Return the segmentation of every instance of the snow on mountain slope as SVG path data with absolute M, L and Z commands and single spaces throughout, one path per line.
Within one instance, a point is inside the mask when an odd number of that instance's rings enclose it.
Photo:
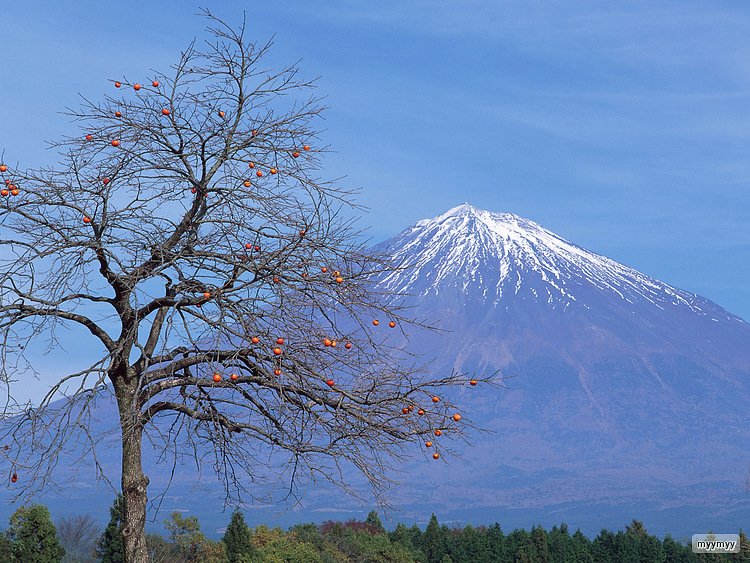
M 442 488 L 432 501 L 443 511 L 461 506 L 462 498 L 481 498 L 485 506 L 504 507 L 563 505 L 577 501 L 614 505 L 654 503 L 663 509 L 676 508 L 684 512 L 697 503 L 693 491 L 706 490 L 701 513 L 722 511 L 744 487 L 750 455 L 735 446 L 750 440 L 750 325 L 709 300 L 677 288 L 569 242 L 529 220 L 509 213 L 494 213 L 463 204 L 431 219 L 422 220 L 377 248 L 404 268 L 379 279 L 379 289 L 403 301 L 412 316 L 426 321 L 443 332 L 414 334 L 405 346 L 430 361 L 430 369 L 482 374 L 501 373 L 504 389 L 460 389 L 457 397 L 467 405 L 472 422 L 497 433 L 466 449 L 467 468 L 476 479 L 458 490 Z M 420 478 L 434 482 L 451 479 L 451 468 L 428 468 Z M 737 509 L 746 517 L 750 514 L 750 498 Z
M 462 204 L 435 218 L 420 221 L 383 245 L 396 264 L 406 266 L 408 270 L 394 272 L 380 281 L 380 287 L 389 292 L 423 297 L 436 296 L 448 287 L 458 288 L 465 295 L 477 297 L 484 303 L 497 307 L 505 304 L 504 296 L 526 293 L 551 305 L 567 307 L 575 303 L 586 308 L 591 306 L 582 287 L 589 286 L 631 304 L 649 303 L 659 308 L 680 307 L 702 315 L 721 315 L 723 320 L 744 321 L 717 308 L 704 299 L 661 282 L 608 258 L 589 251 L 567 241 L 532 221 L 509 213 L 495 213 L 478 209 L 468 204 Z

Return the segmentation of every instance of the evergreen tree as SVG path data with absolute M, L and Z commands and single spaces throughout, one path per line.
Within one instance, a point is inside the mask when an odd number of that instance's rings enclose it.
M 373 510 L 369 512 L 365 521 L 368 524 L 382 533 L 386 531 L 379 517 L 377 512 Z
M 593 548 L 592 544 L 585 535 L 578 528 L 571 538 L 573 549 L 573 559 L 574 563 L 594 563 Z
M 305 524 L 298 524 L 291 527 L 290 532 L 299 543 L 309 543 L 316 547 L 321 552 L 324 548 L 325 541 L 321 534 L 318 525 L 311 523 Z
M 488 561 L 498 563 L 508 561 L 505 557 L 505 537 L 499 523 L 495 523 L 488 528 L 486 536 L 487 542 Z
M 462 547 L 463 559 L 454 556 L 454 561 L 458 563 L 459 561 L 474 562 L 474 563 L 487 560 L 485 552 L 485 534 L 478 531 L 472 525 L 467 525 L 457 538 L 458 542 Z
M 12 543 L 9 539 L 5 533 L 0 533 L 0 561 L 6 562 L 8 561 L 12 561 L 13 554 L 12 553 Z
M 661 543 L 656 537 L 649 535 L 643 523 L 638 520 L 633 520 L 631 524 L 626 526 L 626 530 L 625 535 L 632 541 L 626 542 L 629 546 L 627 549 L 634 549 L 635 554 L 635 561 L 653 563 L 663 563 L 665 559 Z M 627 557 L 631 557 L 629 551 Z
M 506 559 L 512 561 L 528 559 L 532 560 L 531 550 L 532 546 L 529 534 L 528 532 L 522 529 L 515 529 L 506 537 L 505 544 Z
M 514 557 L 514 563 L 533 563 L 532 557 L 529 552 L 528 546 L 524 545 L 520 545 L 516 551 Z
M 12 551 L 14 560 L 25 563 L 59 563 L 66 553 L 59 542 L 56 531 L 48 510 L 45 506 L 38 504 L 20 508 L 10 517 L 10 526 L 7 533 L 12 543 Z
M 538 563 L 550 563 L 550 559 L 547 534 L 543 527 L 540 525 L 533 528 L 531 532 L 531 541 L 535 549 L 536 553 L 535 561 Z
M 433 513 L 423 535 L 422 533 L 420 546 L 426 557 L 427 563 L 440 563 L 442 558 L 445 553 L 443 537 L 438 521 L 434 513 Z
M 417 549 L 413 542 L 413 535 L 410 529 L 405 525 L 399 522 L 393 532 L 389 534 L 392 543 L 404 546 L 408 551 L 413 553 Z
M 243 514 L 239 510 L 235 510 L 232 515 L 230 522 L 226 529 L 223 539 L 225 545 L 229 563 L 241 563 L 245 560 L 249 559 L 253 554 L 252 538 L 250 530 L 245 522 Z
M 110 509 L 110 520 L 101 537 L 97 545 L 97 554 L 100 558 L 102 563 L 125 563 L 125 553 L 122 532 L 124 525 L 124 503 L 122 494 L 118 494 Z
M 549 560 L 556 563 L 574 563 L 576 562 L 573 544 L 567 525 L 564 522 L 560 527 L 554 526 L 548 535 Z
M 697 560 L 697 556 L 693 555 L 691 548 L 677 542 L 669 535 L 666 535 L 662 543 L 662 550 L 664 558 L 664 563 L 690 563 Z
M 607 529 L 602 529 L 599 535 L 593 540 L 591 552 L 595 561 L 616 561 L 618 551 L 615 540 L 615 535 Z
M 750 563 L 750 541 L 745 533 L 741 530 L 739 531 L 740 541 L 740 553 L 732 555 L 733 561 L 744 563 Z

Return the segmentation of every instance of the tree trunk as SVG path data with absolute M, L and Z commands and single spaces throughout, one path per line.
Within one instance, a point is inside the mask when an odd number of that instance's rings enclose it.
M 125 563 L 149 563 L 149 556 L 147 548 L 145 528 L 148 478 L 144 475 L 142 465 L 142 437 L 143 427 L 137 420 L 137 413 L 133 405 L 134 399 L 132 393 L 127 391 L 118 394 L 118 402 L 122 434 L 122 490 L 124 502 L 124 526 L 122 531 L 125 551 Z

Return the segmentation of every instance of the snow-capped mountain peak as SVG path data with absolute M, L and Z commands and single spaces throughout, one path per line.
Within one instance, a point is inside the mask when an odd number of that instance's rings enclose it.
M 380 287 L 390 292 L 423 296 L 447 294 L 457 298 L 457 290 L 466 297 L 496 306 L 505 306 L 509 299 L 520 298 L 547 303 L 554 307 L 590 306 L 592 292 L 631 304 L 646 302 L 659 308 L 684 307 L 701 314 L 715 314 L 702 298 L 654 279 L 620 263 L 575 245 L 532 221 L 510 213 L 497 213 L 478 209 L 465 202 L 434 218 L 421 220 L 381 246 L 404 270 L 392 273 L 380 281 Z M 737 319 L 724 312 L 723 317 Z

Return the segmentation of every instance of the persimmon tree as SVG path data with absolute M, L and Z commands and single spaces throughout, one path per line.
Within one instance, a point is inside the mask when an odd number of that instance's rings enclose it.
M 466 382 L 459 374 L 430 375 L 404 352 L 400 331 L 410 323 L 391 296 L 379 294 L 374 279 L 394 266 L 369 252 L 346 208 L 356 208 L 352 193 L 323 178 L 317 124 L 323 108 L 295 64 L 275 71 L 264 66 L 270 44 L 256 45 L 247 39 L 245 25 L 234 28 L 206 12 L 208 41 L 189 45 L 169 73 L 155 73 L 146 80 L 111 80 L 109 94 L 96 101 L 84 97 L 80 109 L 67 110 L 82 131 L 56 142 L 60 162 L 45 169 L 31 169 L 2 163 L 0 177 L 7 190 L 0 200 L 0 372 L 11 392 L 20 374 L 36 370 L 29 346 L 74 346 L 87 360 L 85 369 L 64 370 L 37 405 L 7 403 L 4 420 L 14 422 L 5 436 L 23 494 L 31 495 L 45 485 L 60 454 L 72 441 L 83 440 L 97 467 L 96 446 L 103 441 L 92 432 L 91 406 L 100 398 L 115 397 L 120 420 L 113 421 L 122 450 L 121 488 L 124 500 L 124 544 L 128 562 L 147 561 L 145 527 L 149 481 L 142 464 L 144 438 L 173 454 L 194 452 L 196 463 L 210 463 L 224 481 L 228 501 L 261 494 L 265 478 L 275 483 L 281 473 L 292 493 L 308 478 L 323 478 L 345 487 L 342 470 L 346 464 L 358 468 L 379 496 L 389 482 L 388 467 L 405 449 L 432 440 L 427 453 L 436 457 L 447 445 L 434 435 L 460 433 L 462 425 L 441 389 Z M 272 460 L 285 460 L 271 471 Z

